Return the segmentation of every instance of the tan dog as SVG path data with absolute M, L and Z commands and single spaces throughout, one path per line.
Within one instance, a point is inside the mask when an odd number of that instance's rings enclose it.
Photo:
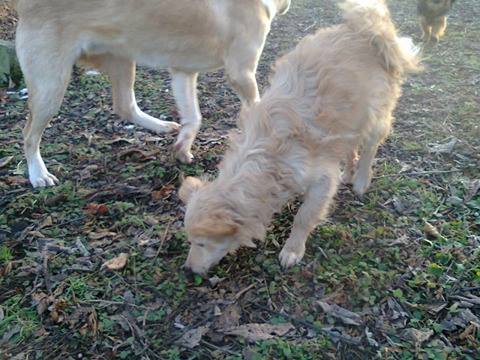
M 55 176 L 49 173 L 41 157 L 39 147 L 42 134 L 49 121 L 59 109 L 70 77 L 72 65 L 77 61 L 99 68 L 109 76 L 113 90 L 114 112 L 126 119 L 153 131 L 166 132 L 180 128 L 177 123 L 159 120 L 144 113 L 137 106 L 133 90 L 136 62 L 150 66 L 171 69 L 173 91 L 181 117 L 182 125 L 175 147 L 179 159 L 185 163 L 192 160 L 191 147 L 200 125 L 201 116 L 196 95 L 197 72 L 225 67 L 228 79 L 244 103 L 252 103 L 259 98 L 255 76 L 256 68 L 273 18 L 278 13 L 283 14 L 289 9 L 290 0 L 98 0 L 18 0 L 16 6 L 19 16 L 16 39 L 17 52 L 29 91 L 31 115 L 24 130 L 25 148 L 30 180 L 34 187 L 53 185 L 58 181 Z
M 379 145 L 389 133 L 392 121 L 392 112 L 401 93 L 401 86 L 405 74 L 418 69 L 417 52 L 410 39 L 398 37 L 383 0 L 345 0 L 341 6 L 344 12 L 345 24 L 322 30 L 304 39 L 295 49 L 277 62 L 270 87 L 259 102 L 244 110 L 240 120 L 242 134 L 233 138 L 231 146 L 219 168 L 218 178 L 212 182 L 189 177 L 185 179 L 179 192 L 181 199 L 187 203 L 185 225 L 191 245 L 186 266 L 199 273 L 204 273 L 226 255 L 242 246 L 254 247 L 253 239 L 262 240 L 274 213 L 297 194 L 304 194 L 304 201 L 295 218 L 290 236 L 279 256 L 282 267 L 289 267 L 302 260 L 308 235 L 326 216 L 339 182 L 340 164 L 361 146 L 362 150 L 353 181 L 355 191 L 361 194 L 366 191 L 371 179 L 371 165 Z M 350 160 L 351 167 L 356 165 Z
M 434 42 L 438 42 L 445 32 L 447 25 L 447 19 L 446 15 L 450 10 L 455 0 L 419 0 L 417 6 L 418 13 L 420 18 L 420 22 L 422 29 L 422 38 L 425 42 L 429 42 L 433 39 Z

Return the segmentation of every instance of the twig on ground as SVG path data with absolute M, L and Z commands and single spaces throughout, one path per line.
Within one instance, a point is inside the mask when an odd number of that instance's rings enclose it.
M 51 294 L 51 288 L 50 275 L 48 269 L 48 251 L 43 251 L 43 255 L 42 270 L 44 278 L 45 284 L 48 294 Z
M 464 170 L 458 169 L 453 169 L 451 170 L 436 170 L 426 171 L 403 173 L 382 175 L 373 177 L 373 179 L 376 179 L 389 177 L 410 176 L 424 175 L 443 174 L 453 173 L 457 172 L 461 172 Z
M 157 252 L 154 259 L 155 260 L 157 259 L 161 250 L 162 249 L 167 236 L 171 225 L 173 221 L 172 219 L 167 225 L 166 227 L 163 235 L 158 246 Z
M 86 300 L 78 302 L 81 304 L 87 304 L 89 305 L 94 303 L 98 303 L 103 304 L 108 306 L 110 305 L 129 306 L 147 310 L 149 309 L 149 307 L 140 305 L 133 304 L 133 303 L 117 301 L 104 300 L 100 299 L 93 299 L 89 300 Z
M 257 285 L 254 283 L 239 291 L 234 297 L 236 301 L 238 301 L 240 297 L 251 289 L 255 287 Z

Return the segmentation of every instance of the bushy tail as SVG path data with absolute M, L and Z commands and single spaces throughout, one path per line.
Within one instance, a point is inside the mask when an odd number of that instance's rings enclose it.
M 393 74 L 401 75 L 410 72 L 414 72 L 420 70 L 420 62 L 419 49 L 415 46 L 410 38 L 402 37 L 398 37 L 387 6 L 383 0 L 342 0 L 339 6 L 343 11 L 343 16 L 348 26 L 356 32 L 369 38 L 371 43 L 377 50 L 383 61 L 386 70 Z

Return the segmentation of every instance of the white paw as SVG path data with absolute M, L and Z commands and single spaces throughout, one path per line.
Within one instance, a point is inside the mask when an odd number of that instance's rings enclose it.
M 165 121 L 160 121 L 159 119 L 159 124 L 157 129 L 155 131 L 159 133 L 167 133 L 179 131 L 179 130 L 181 127 L 181 125 L 175 122 Z
M 297 264 L 302 260 L 304 253 L 303 251 L 300 253 L 289 250 L 284 247 L 280 253 L 279 256 L 280 263 L 283 268 L 289 268 Z
M 177 140 L 174 146 L 175 155 L 177 159 L 181 162 L 186 164 L 190 164 L 193 160 L 193 156 L 191 152 L 191 145 L 193 141 L 194 135 L 192 135 L 183 128 L 179 135 Z
M 30 174 L 29 179 L 31 183 L 34 188 L 52 186 L 54 186 L 59 183 L 59 180 L 52 174 L 47 171 L 45 171 L 45 172 L 37 174 Z
M 177 159 L 181 162 L 185 164 L 189 164 L 192 163 L 193 159 L 193 156 L 191 152 L 185 149 L 179 149 L 181 150 L 177 150 L 175 155 Z
M 353 185 L 353 189 L 355 193 L 359 196 L 363 196 L 366 192 L 370 184 L 370 182 L 368 178 L 364 177 L 356 177 L 354 180 Z
M 133 114 L 132 113 L 121 116 L 128 120 L 140 126 L 159 133 L 166 133 L 180 130 L 181 125 L 179 123 L 161 120 L 151 116 L 141 111 L 140 109 L 136 108 Z

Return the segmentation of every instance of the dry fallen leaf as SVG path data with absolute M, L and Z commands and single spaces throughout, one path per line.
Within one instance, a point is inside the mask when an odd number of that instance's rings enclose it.
M 39 229 L 41 229 L 45 227 L 51 226 L 53 223 L 52 217 L 51 216 L 47 216 L 41 223 L 39 227 Z
M 221 314 L 215 321 L 215 328 L 223 329 L 227 328 L 231 328 L 239 325 L 240 320 L 241 316 L 241 308 L 235 303 L 229 305 L 225 308 Z
M 430 235 L 438 239 L 445 239 L 435 227 L 430 223 L 425 220 L 424 221 L 424 230 L 425 234 Z
M 253 341 L 266 340 L 271 339 L 277 336 L 283 336 L 295 327 L 290 323 L 286 323 L 275 325 L 269 324 L 249 323 L 234 327 L 218 330 L 227 335 L 234 335 L 243 337 L 249 341 Z
M 88 215 L 93 216 L 100 216 L 108 214 L 109 210 L 107 205 L 106 204 L 88 203 L 85 209 Z
M 209 325 L 204 325 L 206 326 L 201 326 L 197 328 L 187 331 L 180 339 L 176 341 L 176 344 L 191 349 L 199 345 L 202 338 L 209 330 Z
M 451 154 L 458 140 L 459 139 L 453 138 L 448 142 L 447 143 L 435 144 L 430 144 L 428 148 L 431 153 L 438 154 Z
M 14 158 L 14 156 L 6 156 L 8 157 L 1 158 L 0 161 L 0 168 L 2 168 L 9 164 Z
M 103 263 L 102 268 L 106 267 L 107 269 L 112 270 L 120 270 L 125 267 L 126 264 L 129 256 L 127 253 L 120 253 L 119 255 Z
M 415 345 L 420 345 L 429 339 L 433 334 L 433 330 L 422 331 L 412 328 L 408 328 L 408 329 L 403 330 L 402 335 L 404 339 L 411 342 Z
M 155 191 L 153 191 L 151 195 L 153 201 L 158 201 L 162 200 L 166 198 L 174 191 L 174 187 L 172 185 L 168 185 L 163 187 L 159 190 Z
M 341 307 L 335 304 L 331 305 L 325 302 L 317 301 L 317 302 L 325 313 L 331 316 L 341 320 L 344 324 L 351 325 L 359 326 L 362 324 L 362 320 L 361 316 L 355 313 Z

